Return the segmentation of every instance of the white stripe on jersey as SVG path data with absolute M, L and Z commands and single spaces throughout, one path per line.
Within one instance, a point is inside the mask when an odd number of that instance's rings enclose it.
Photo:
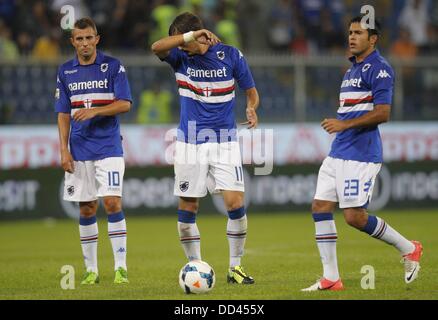
M 366 92 L 341 92 L 339 97 L 341 101 L 345 100 L 346 99 L 362 99 L 372 95 L 372 91 L 368 91 Z
M 361 111 L 372 111 L 374 108 L 374 104 L 372 103 L 362 103 L 360 104 L 356 104 L 355 106 L 351 107 L 340 107 L 337 112 L 338 113 L 345 113 Z
M 87 93 L 89 94 L 85 94 L 75 95 L 71 96 L 70 99 L 71 102 L 84 101 L 88 99 L 93 100 L 114 100 L 114 93 Z
M 196 94 L 192 91 L 187 89 L 181 88 L 179 88 L 179 92 L 180 96 L 187 97 L 197 101 L 199 101 L 203 103 L 222 103 L 230 101 L 235 97 L 235 95 L 234 91 L 231 93 L 227 95 L 219 96 L 201 96 Z
M 195 87 L 202 89 L 206 87 L 210 88 L 211 89 L 221 89 L 231 87 L 233 86 L 235 82 L 234 79 L 230 80 L 223 81 L 209 82 L 194 81 L 185 75 L 181 73 L 176 72 L 175 74 L 176 80 L 184 81 L 190 84 Z
M 372 91 L 367 91 L 365 92 L 341 92 L 340 95 L 340 106 L 337 112 L 340 113 L 346 113 L 360 111 L 371 111 L 375 108 L 374 107 L 373 103 L 369 102 L 365 102 L 356 104 L 353 106 L 344 106 L 346 100 L 357 100 L 364 99 L 371 96 L 372 95 Z

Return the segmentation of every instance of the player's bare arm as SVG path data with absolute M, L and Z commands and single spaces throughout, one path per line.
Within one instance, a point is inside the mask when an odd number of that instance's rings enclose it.
M 325 119 L 321 122 L 321 126 L 329 133 L 334 133 L 346 130 L 352 128 L 364 127 L 375 126 L 382 123 L 389 121 L 390 117 L 390 105 L 376 105 L 374 110 L 361 116 L 357 118 L 347 120 L 329 119 Z
M 118 100 L 110 104 L 102 107 L 86 109 L 86 108 L 78 110 L 74 113 L 73 118 L 76 121 L 83 121 L 91 119 L 97 116 L 111 116 L 130 111 L 131 105 L 130 101 L 122 100 Z
M 74 169 L 74 161 L 72 156 L 68 148 L 68 143 L 70 128 L 70 113 L 63 113 L 59 112 L 58 115 L 58 129 L 59 133 L 60 145 L 61 165 L 64 171 L 71 173 L 73 173 Z
M 184 47 L 187 43 L 184 38 L 184 34 L 179 34 L 166 37 L 159 40 L 152 44 L 151 49 L 155 55 L 156 55 L 160 58 L 164 58 L 168 56 L 171 49 L 178 47 Z M 220 42 L 220 40 L 215 34 L 210 31 L 205 29 L 200 29 L 202 30 L 193 31 L 192 40 L 205 45 L 214 45 Z
M 240 124 L 247 125 L 248 125 L 248 129 L 257 127 L 258 123 L 258 119 L 256 111 L 259 105 L 259 96 L 256 87 L 246 90 L 247 102 L 247 106 L 246 111 L 247 121 Z

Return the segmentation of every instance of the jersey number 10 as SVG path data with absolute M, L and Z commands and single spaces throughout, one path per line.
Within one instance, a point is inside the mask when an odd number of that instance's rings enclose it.
M 115 171 L 111 172 L 108 172 L 108 185 L 111 186 L 120 186 L 120 177 L 119 172 Z

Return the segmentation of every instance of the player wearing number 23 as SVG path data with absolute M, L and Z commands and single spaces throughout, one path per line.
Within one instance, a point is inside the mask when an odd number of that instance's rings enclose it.
M 352 55 L 350 59 L 352 66 L 347 71 L 341 84 L 340 101 L 336 119 L 324 119 L 320 125 L 330 134 L 336 133 L 330 153 L 320 167 L 312 209 L 316 232 L 315 236 L 323 266 L 323 277 L 314 284 L 302 291 L 333 290 L 342 290 L 344 287 L 338 272 L 336 249 L 337 233 L 333 216 L 336 204 L 343 210 L 345 220 L 350 225 L 371 236 L 395 247 L 401 254 L 405 272 L 405 282 L 410 283 L 417 277 L 420 267 L 419 262 L 422 252 L 422 245 L 417 241 L 409 241 L 379 217 L 368 214 L 367 207 L 370 202 L 375 181 L 383 161 L 382 146 L 378 125 L 389 120 L 392 101 L 395 75 L 391 67 L 375 47 L 380 36 L 380 25 L 376 20 L 374 26 L 368 26 L 363 15 L 350 20 L 349 33 L 349 48 Z

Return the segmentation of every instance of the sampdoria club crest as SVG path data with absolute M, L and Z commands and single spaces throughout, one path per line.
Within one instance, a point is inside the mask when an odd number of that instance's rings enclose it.
M 189 182 L 187 181 L 180 181 L 180 182 L 179 186 L 181 191 L 184 192 L 188 190 L 189 186 Z
M 221 60 L 223 60 L 225 58 L 225 54 L 224 51 L 217 51 L 216 54 L 217 52 L 217 57 Z
M 107 71 L 108 69 L 108 63 L 104 63 L 102 65 L 101 63 L 100 69 L 102 73 L 103 71 L 103 73 Z

